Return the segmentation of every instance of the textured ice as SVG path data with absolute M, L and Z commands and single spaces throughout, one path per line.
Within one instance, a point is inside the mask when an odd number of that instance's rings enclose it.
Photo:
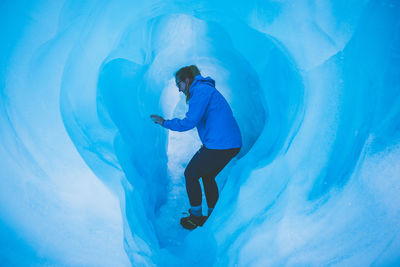
M 2 0 L 0 4 L 0 148 L 1 166 L 0 189 L 0 260 L 2 266 L 280 266 L 388 266 L 400 264 L 400 6 L 398 0 L 248 1 L 16 1 Z M 195 131 L 183 133 L 169 132 L 151 122 L 149 114 L 160 114 L 167 118 L 183 116 L 187 107 L 175 86 L 173 74 L 180 66 L 197 63 L 204 76 L 211 76 L 230 104 L 241 128 L 244 146 L 237 159 L 230 163 L 216 179 L 221 189 L 218 205 L 206 225 L 189 233 L 179 226 L 179 218 L 188 207 L 183 174 L 186 164 L 200 144 Z

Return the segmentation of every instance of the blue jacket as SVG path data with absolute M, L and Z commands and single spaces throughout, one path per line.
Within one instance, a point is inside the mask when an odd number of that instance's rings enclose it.
M 171 120 L 165 120 L 162 127 L 175 131 L 186 131 L 196 127 L 201 141 L 206 148 L 213 149 L 222 149 L 237 148 L 242 146 L 242 140 L 240 130 L 228 103 L 221 93 L 215 87 L 215 81 L 209 77 L 205 78 L 197 74 L 189 90 L 190 94 L 189 103 L 189 109 L 184 119 L 179 119 L 175 118 Z

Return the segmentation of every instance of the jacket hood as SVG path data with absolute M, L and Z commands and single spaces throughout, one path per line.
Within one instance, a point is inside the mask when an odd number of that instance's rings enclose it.
M 215 80 L 214 80 L 210 77 L 205 77 L 205 78 L 200 75 L 196 75 L 198 76 L 195 76 L 194 80 L 190 88 L 195 87 L 193 86 L 202 84 L 207 85 L 214 87 L 215 87 Z

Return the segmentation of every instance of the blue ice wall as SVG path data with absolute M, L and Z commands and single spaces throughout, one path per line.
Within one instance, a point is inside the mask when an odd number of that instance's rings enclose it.
M 400 264 L 400 20 L 400 3 L 394 0 L 366 1 L 130 1 L 26 1 L 1 1 L 0 32 L 0 135 L 1 174 L 0 185 L 0 262 L 6 266 L 46 265 L 69 266 L 318 266 L 333 265 L 356 266 L 396 266 Z M 220 189 L 220 197 L 217 207 L 205 225 L 191 232 L 180 229 L 179 218 L 188 207 L 182 171 L 200 144 L 195 132 L 171 133 L 151 122 L 149 114 L 159 114 L 167 118 L 183 116 L 186 106 L 175 85 L 173 74 L 180 66 L 196 63 L 203 75 L 215 78 L 217 88 L 230 103 L 243 135 L 243 148 L 237 159 L 231 162 L 217 178 Z

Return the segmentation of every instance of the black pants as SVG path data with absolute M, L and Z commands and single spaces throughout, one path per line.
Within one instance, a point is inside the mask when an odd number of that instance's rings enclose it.
M 199 178 L 202 177 L 208 208 L 214 208 L 219 196 L 218 189 L 215 178 L 218 174 L 230 161 L 233 158 L 240 152 L 240 148 L 226 149 L 219 150 L 215 149 L 208 149 L 203 145 L 193 157 L 186 168 L 184 173 L 186 181 L 186 186 L 187 192 L 191 206 L 200 206 L 202 201 L 202 195 Z

